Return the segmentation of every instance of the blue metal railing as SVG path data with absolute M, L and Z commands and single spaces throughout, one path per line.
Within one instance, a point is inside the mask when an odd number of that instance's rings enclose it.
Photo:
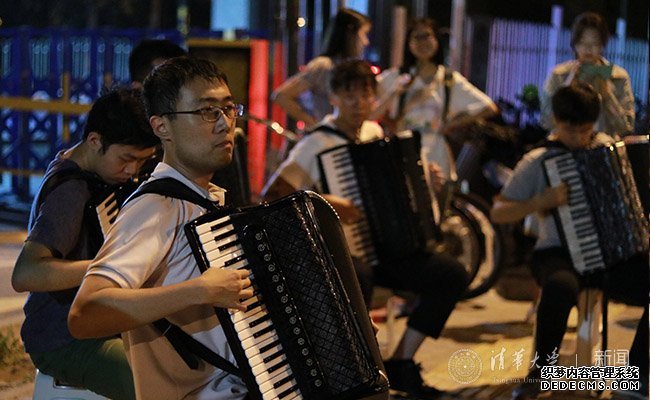
M 133 46 L 144 38 L 166 38 L 180 44 L 185 41 L 178 31 L 159 31 L 135 29 L 115 29 L 83 30 L 62 28 L 54 29 L 39 29 L 27 27 L 0 29 L 0 95 L 2 102 L 0 113 L 0 171 L 12 171 L 11 190 L 22 198 L 29 198 L 28 174 L 43 171 L 58 151 L 79 140 L 82 134 L 85 115 L 82 108 L 71 108 L 66 106 L 91 104 L 104 85 L 128 85 L 130 80 L 128 69 L 128 56 Z M 46 110 L 28 109 L 24 101 L 29 99 L 60 102 L 61 110 L 55 110 L 50 107 Z

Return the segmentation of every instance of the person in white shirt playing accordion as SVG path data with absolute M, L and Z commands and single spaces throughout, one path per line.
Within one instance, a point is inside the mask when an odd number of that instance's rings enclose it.
M 136 397 L 140 399 L 219 399 L 242 400 L 247 394 L 243 380 L 222 368 L 217 368 L 203 359 L 187 362 L 189 354 L 177 352 L 178 346 L 166 334 L 169 330 L 186 332 L 190 343 L 198 342 L 225 363 L 235 362 L 213 307 L 245 310 L 241 302 L 253 295 L 248 271 L 212 268 L 201 275 L 183 231 L 184 224 L 203 214 L 216 203 L 224 204 L 224 190 L 209 182 L 214 172 L 231 163 L 236 119 L 242 112 L 241 105 L 235 104 L 225 75 L 210 61 L 186 57 L 175 57 L 163 63 L 148 76 L 144 83 L 144 97 L 153 133 L 161 139 L 164 150 L 163 160 L 157 165 L 148 181 L 141 185 L 136 194 L 141 193 L 143 187 L 156 182 L 174 182 L 201 202 L 149 193 L 130 199 L 119 214 L 95 260 L 90 265 L 69 314 L 68 325 L 73 336 L 79 338 L 102 337 L 121 332 L 134 378 Z M 155 322 L 168 319 L 168 329 L 162 333 Z
M 389 259 L 372 268 L 367 263 L 362 256 L 353 256 L 354 265 L 367 304 L 371 298 L 373 284 L 418 293 L 420 300 L 410 316 L 407 329 L 391 359 L 384 362 L 391 388 L 405 392 L 417 397 L 430 399 L 440 397 L 440 391 L 423 383 L 418 366 L 413 360 L 413 356 L 427 336 L 438 338 L 446 321 L 467 286 L 468 278 L 464 268 L 450 256 L 441 252 L 430 252 L 423 249 L 411 254 L 403 254 Z M 275 199 L 298 190 L 315 189 L 332 205 L 339 215 L 344 228 L 352 226 L 364 217 L 362 210 L 351 198 L 334 195 L 323 187 L 322 155 L 340 146 L 359 144 L 363 146 L 384 136 L 378 124 L 367 120 L 374 104 L 377 83 L 369 65 L 365 61 L 353 60 L 341 63 L 334 68 L 330 82 L 332 93 L 330 99 L 335 109 L 334 114 L 325 117 L 314 129 L 299 141 L 271 179 L 265 191 L 266 199 Z M 398 224 L 407 224 L 395 208 L 387 218 Z M 401 237 L 380 245 L 385 248 L 398 245 Z M 371 157 L 360 160 L 364 167 L 370 167 Z M 385 185 L 392 185 L 388 175 L 380 177 Z M 354 241 L 346 235 L 352 253 Z M 391 186 L 388 191 L 397 192 L 401 190 Z

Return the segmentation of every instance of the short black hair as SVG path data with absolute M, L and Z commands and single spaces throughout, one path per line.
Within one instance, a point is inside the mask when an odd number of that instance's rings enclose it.
M 160 141 L 153 131 L 148 121 L 140 91 L 135 89 L 117 88 L 99 97 L 94 103 L 89 111 L 83 134 L 84 141 L 92 131 L 101 135 L 102 147 L 104 151 L 111 145 L 116 144 L 133 146 L 139 149 L 143 149 L 156 146 Z
M 371 88 L 376 92 L 377 84 L 375 76 L 368 62 L 361 60 L 349 60 L 341 63 L 333 68 L 330 83 L 332 92 L 336 92 L 340 89 L 349 89 L 356 84 Z
M 138 43 L 132 50 L 129 56 L 129 70 L 131 82 L 143 82 L 146 77 L 153 68 L 152 62 L 157 59 L 167 59 L 188 54 L 183 48 L 171 41 L 166 39 L 145 39 Z
M 211 61 L 204 59 L 185 56 L 170 59 L 151 72 L 145 80 L 143 90 L 146 109 L 149 116 L 159 115 L 176 111 L 176 105 L 179 98 L 181 87 L 195 79 L 200 78 L 210 82 L 217 81 L 222 83 L 228 86 L 227 78 L 225 74 Z M 170 113 L 169 118 L 174 119 L 175 115 Z
M 555 119 L 560 122 L 565 122 L 573 125 L 577 125 L 587 123 L 596 123 L 600 112 L 600 97 L 596 91 L 589 84 L 579 81 L 575 81 L 570 85 L 559 88 L 552 97 L 552 108 Z

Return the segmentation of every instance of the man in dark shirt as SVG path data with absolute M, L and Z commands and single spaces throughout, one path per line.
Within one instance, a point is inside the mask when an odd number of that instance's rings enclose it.
M 24 308 L 26 319 L 20 332 L 25 346 L 36 367 L 44 373 L 70 384 L 83 387 L 113 399 L 135 399 L 133 381 L 121 339 L 113 337 L 94 340 L 76 340 L 71 336 L 67 326 L 67 318 L 70 306 L 88 265 L 103 242 L 102 229 L 92 204 L 113 185 L 125 183 L 134 176 L 144 161 L 153 155 L 154 147 L 159 141 L 148 124 L 143 104 L 137 90 L 123 89 L 103 95 L 95 103 L 89 113 L 82 141 L 70 149 L 61 151 L 49 166 L 31 210 L 28 236 L 13 271 L 12 284 L 15 291 L 31 291 Z

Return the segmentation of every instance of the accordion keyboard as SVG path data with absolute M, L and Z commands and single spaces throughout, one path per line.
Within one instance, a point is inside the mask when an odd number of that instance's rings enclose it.
M 254 289 L 254 295 L 242 303 L 247 307 L 247 311 L 229 311 L 231 320 L 242 346 L 263 399 L 281 399 L 286 400 L 301 399 L 302 397 L 287 358 L 263 301 L 255 283 L 255 277 L 251 274 L 250 278 Z M 196 227 L 196 231 L 211 268 L 236 269 L 249 269 L 247 260 L 237 235 L 230 221 L 231 217 L 227 216 Z
M 580 175 L 574 159 L 571 153 L 545 160 L 545 167 L 550 185 L 554 187 L 566 182 L 569 187 L 568 204 L 558 207 L 557 211 L 575 269 L 582 274 L 595 270 L 605 268 L 605 264 L 599 243 L 597 229 L 586 196 Z
M 99 221 L 103 236 L 106 237 L 107 232 L 110 227 L 114 222 L 120 209 L 116 196 L 116 192 L 112 192 L 108 197 L 96 206 L 96 209 Z
M 347 148 L 341 148 L 341 149 L 327 153 L 321 156 L 327 182 L 329 193 L 350 199 L 357 208 L 362 211 L 363 216 L 361 220 L 351 226 L 343 226 L 347 237 L 349 237 L 348 244 L 350 248 L 350 253 L 355 256 L 361 256 L 367 265 L 374 266 L 379 263 L 377 253 L 372 240 L 370 227 L 366 215 L 358 180 L 354 170 L 350 154 Z

